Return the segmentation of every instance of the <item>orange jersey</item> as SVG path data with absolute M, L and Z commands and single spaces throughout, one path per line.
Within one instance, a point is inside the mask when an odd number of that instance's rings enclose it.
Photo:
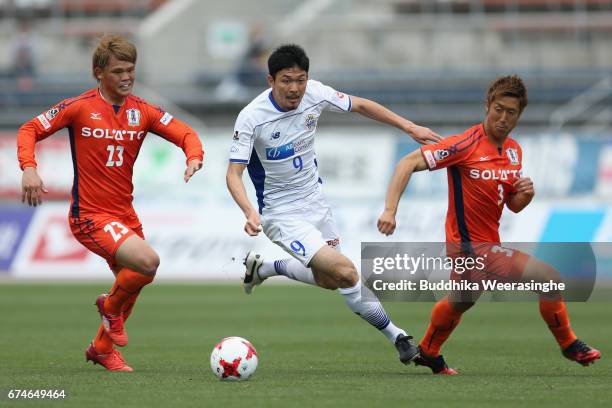
M 503 208 L 510 195 L 517 191 L 512 185 L 521 175 L 522 152 L 518 142 L 508 137 L 501 148 L 494 145 L 485 133 L 483 124 L 479 124 L 468 129 L 463 134 L 451 136 L 436 144 L 421 146 L 421 152 L 430 171 L 447 167 L 449 199 L 446 221 L 446 241 L 456 243 L 467 242 L 500 243 L 499 224 Z
M 62 128 L 68 128 L 74 173 L 71 206 L 71 217 L 78 218 L 84 213 L 102 213 L 116 215 L 122 215 L 132 211 L 133 189 L 132 179 L 133 166 L 145 137 L 149 131 L 157 134 L 181 148 L 187 157 L 187 162 L 193 159 L 203 159 L 202 145 L 197 134 L 191 128 L 168 113 L 135 96 L 128 96 L 124 104 L 115 112 L 113 105 L 104 100 L 96 87 L 76 97 L 67 99 L 23 125 L 18 131 L 18 156 L 20 167 L 36 166 L 34 151 L 35 143 L 44 139 Z

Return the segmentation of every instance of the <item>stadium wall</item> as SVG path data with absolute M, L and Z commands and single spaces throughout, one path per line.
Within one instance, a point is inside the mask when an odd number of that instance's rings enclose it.
M 184 158 L 180 150 L 153 135 L 145 142 L 135 169 L 135 207 L 142 220 L 147 239 L 160 254 L 162 261 L 158 275 L 160 279 L 236 280 L 242 272 L 240 261 L 247 249 L 256 248 L 269 257 L 286 257 L 284 253 L 263 237 L 252 238 L 243 233 L 244 217 L 225 189 L 225 175 L 230 139 L 225 130 L 212 130 L 202 134 L 206 151 L 205 168 L 187 184 L 183 183 Z M 443 241 L 446 205 L 446 186 L 445 171 L 415 174 L 398 212 L 398 230 L 392 238 L 385 238 L 376 231 L 376 221 L 382 209 L 387 182 L 398 158 L 417 146 L 392 131 L 375 130 L 321 129 L 317 142 L 317 151 L 324 188 L 333 206 L 342 238 L 342 249 L 357 263 L 359 259 L 361 241 Z M 520 139 L 524 151 L 525 173 L 534 179 L 537 195 L 533 204 L 518 215 L 505 210 L 501 228 L 502 239 L 509 242 L 612 242 L 612 139 L 599 139 L 568 133 L 531 135 Z M 39 170 L 55 201 L 48 201 L 36 209 L 30 209 L 19 202 L 20 174 L 15 156 L 14 134 L 5 134 L 0 141 L 0 276 L 12 279 L 69 279 L 80 280 L 109 278 L 108 268 L 103 260 L 90 253 L 73 239 L 67 224 L 68 202 L 72 173 L 67 137 L 58 134 L 38 145 Z

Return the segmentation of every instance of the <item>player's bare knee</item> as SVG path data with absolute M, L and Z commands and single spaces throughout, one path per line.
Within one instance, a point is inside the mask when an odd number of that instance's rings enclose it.
M 315 281 L 319 287 L 329 290 L 337 290 L 339 287 L 336 282 L 335 280 L 329 279 L 324 279 L 318 280 L 320 279 L 315 279 Z
M 144 255 L 140 260 L 139 264 L 140 264 L 140 272 L 145 275 L 154 277 L 158 268 L 160 263 L 160 259 L 158 255 L 154 252 Z
M 355 286 L 359 280 L 359 276 L 354 266 L 352 265 L 346 265 L 348 266 L 343 266 L 339 268 L 336 274 L 336 283 L 339 288 L 347 288 Z

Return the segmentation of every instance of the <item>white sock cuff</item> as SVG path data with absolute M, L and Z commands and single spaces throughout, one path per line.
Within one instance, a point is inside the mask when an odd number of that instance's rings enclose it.
M 347 295 L 355 293 L 361 291 L 361 279 L 359 279 L 355 286 L 347 288 L 339 288 L 338 291 L 343 295 Z

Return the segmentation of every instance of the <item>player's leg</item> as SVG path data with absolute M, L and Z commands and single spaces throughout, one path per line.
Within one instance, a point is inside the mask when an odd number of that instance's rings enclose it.
M 420 357 L 415 361 L 417 365 L 421 365 L 428 366 L 434 374 L 440 374 L 453 375 L 458 373 L 453 369 L 448 367 L 443 357 L 440 353 L 442 346 L 448 339 L 454 330 L 460 323 L 463 313 L 470 309 L 474 304 L 481 293 L 453 291 L 435 304 L 432 310 L 429 324 L 425 334 L 419 343 Z
M 601 353 L 577 338 L 570 326 L 570 321 L 562 295 L 559 291 L 551 291 L 546 293 L 542 292 L 540 293 L 539 305 L 540 313 L 560 347 L 564 356 L 583 365 L 588 365 L 601 357 Z M 561 279 L 558 271 L 547 263 L 541 261 L 534 257 L 529 257 L 525 263 L 524 271 L 521 278 L 523 282 L 529 282 L 533 280 L 537 282 L 551 282 L 560 283 Z
M 108 354 L 112 352 L 113 348 L 113 342 L 106 332 L 105 328 L 103 323 L 101 323 L 97 334 L 93 341 L 93 346 L 96 351 L 101 354 Z M 137 298 L 140 292 L 140 289 L 138 292 L 130 296 L 126 302 L 123 307 L 122 315 L 124 323 L 124 325 L 128 318 L 131 314 Z M 101 294 L 96 301 L 96 305 L 100 297 L 104 301 L 108 295 L 106 294 Z M 118 271 L 113 271 L 116 277 Z
M 130 299 L 135 299 L 142 288 L 153 281 L 159 262 L 159 257 L 143 239 L 135 234 L 127 238 L 118 248 L 115 255 L 115 263 L 121 267 L 118 271 L 113 286 L 105 299 L 98 298 L 97 304 L 107 333 L 116 345 L 123 346 L 127 344 L 128 340 L 124 325 L 124 318 L 122 314 Z
M 311 270 L 294 258 L 289 257 L 284 259 L 271 260 L 267 260 L 260 254 L 255 251 L 249 251 L 245 257 L 244 264 L 246 269 L 243 284 L 246 293 L 250 294 L 255 286 L 259 285 L 266 279 L 275 276 L 284 276 L 290 279 L 313 285 L 320 285 L 316 282 Z
M 366 286 L 362 287 L 359 275 L 353 263 L 344 255 L 327 245 L 323 245 L 316 253 L 310 261 L 310 266 L 317 282 L 323 282 L 328 289 L 337 289 L 344 299 L 349 309 L 384 334 L 391 343 L 395 345 L 399 353 L 401 362 L 407 364 L 415 359 L 418 355 L 418 350 L 412 342 L 412 336 L 407 335 L 405 331 L 395 325 L 388 316 L 384 308 L 375 296 Z M 362 302 L 362 293 L 368 300 Z
M 153 281 L 159 264 L 159 257 L 151 247 L 143 239 L 136 235 L 132 235 L 121 244 L 115 254 L 115 262 L 120 267 L 117 272 L 115 282 L 104 304 L 107 311 L 113 314 L 118 314 L 122 313 L 124 305 L 133 296 L 138 294 L 142 288 Z
M 470 302 L 462 301 L 462 296 L 461 292 L 452 292 L 436 303 L 432 310 L 430 323 L 426 332 L 419 344 L 424 353 L 430 356 L 438 356 L 442 346 L 450 336 L 461 320 L 463 313 L 473 306 L 475 302 Z
M 261 254 L 251 251 L 245 256 L 244 263 L 246 269 L 243 281 L 243 286 L 246 293 L 250 294 L 255 286 L 260 285 L 264 280 L 274 276 L 284 276 L 290 279 L 313 285 L 318 285 L 310 269 L 305 261 L 309 260 L 323 242 L 321 234 L 314 226 L 318 218 L 316 208 L 312 208 L 310 213 L 297 212 L 274 217 L 269 215 L 261 217 L 264 234 L 271 240 L 293 256 L 282 259 L 272 260 L 265 259 Z M 325 282 L 320 282 L 322 286 Z

